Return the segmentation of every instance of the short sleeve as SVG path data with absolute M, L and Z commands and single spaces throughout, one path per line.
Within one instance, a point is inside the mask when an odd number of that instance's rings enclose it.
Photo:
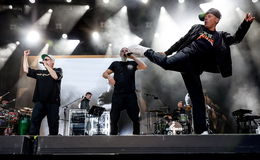
M 57 68 L 56 70 L 55 68 L 56 75 L 57 73 L 58 79 L 56 80 L 61 80 L 63 77 L 63 73 L 61 68 Z
M 37 74 L 37 70 L 29 68 L 28 71 L 27 76 L 33 78 L 35 78 L 36 80 Z
M 114 73 L 115 69 L 115 64 L 116 66 L 115 62 L 112 62 L 110 66 L 107 68 L 113 71 Z

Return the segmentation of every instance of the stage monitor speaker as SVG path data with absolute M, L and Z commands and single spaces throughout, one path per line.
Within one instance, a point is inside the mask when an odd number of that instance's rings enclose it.
M 29 137 L 23 136 L 0 136 L 0 144 L 1 142 L 0 149 L 0 154 L 3 155 L 7 154 L 11 155 L 22 154 L 30 154 L 32 150 L 32 144 Z
M 260 153 L 260 136 L 258 135 L 193 135 L 157 136 L 150 135 L 138 136 L 105 136 L 99 135 L 97 136 L 48 136 L 44 137 L 40 136 L 38 138 L 37 155 L 84 155 L 90 155 L 101 154 L 108 155 L 131 154 L 227 154 L 227 153 L 231 154 L 238 153 L 242 154 L 255 153 Z

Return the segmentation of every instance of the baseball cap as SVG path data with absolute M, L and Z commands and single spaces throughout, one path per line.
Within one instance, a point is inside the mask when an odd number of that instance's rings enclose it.
M 204 21 L 206 15 L 208 14 L 212 14 L 218 18 L 220 19 L 221 18 L 221 14 L 219 10 L 214 8 L 210 8 L 206 13 L 202 13 L 198 15 L 199 19 L 202 21 Z
M 45 57 L 49 57 L 50 59 L 54 60 L 56 59 L 52 56 L 47 54 L 42 54 L 41 57 L 43 61 L 45 58 Z

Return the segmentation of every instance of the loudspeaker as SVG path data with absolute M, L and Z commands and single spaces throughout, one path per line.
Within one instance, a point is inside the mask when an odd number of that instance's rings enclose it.
M 32 143 L 29 137 L 23 136 L 0 136 L 0 144 L 1 142 L 0 149 L 0 154 L 13 154 L 11 155 L 18 154 L 28 154 L 32 153 Z

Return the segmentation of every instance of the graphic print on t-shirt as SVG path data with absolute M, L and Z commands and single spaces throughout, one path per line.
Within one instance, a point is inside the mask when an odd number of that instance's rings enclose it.
M 200 35 L 197 39 L 197 40 L 202 38 L 206 39 L 213 47 L 214 42 L 213 35 L 208 33 L 204 31 L 201 33 L 200 34 Z

